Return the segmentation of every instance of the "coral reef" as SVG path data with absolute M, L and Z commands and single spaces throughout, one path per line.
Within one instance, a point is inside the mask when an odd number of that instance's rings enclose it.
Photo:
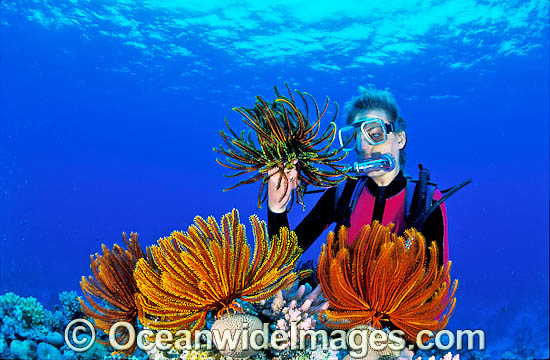
M 108 333 L 112 325 L 119 321 L 125 321 L 135 326 L 138 313 L 135 299 L 135 295 L 138 291 L 133 272 L 137 261 L 141 260 L 147 263 L 154 269 L 150 255 L 146 256 L 139 245 L 137 234 L 131 233 L 129 240 L 123 232 L 123 239 L 128 250 L 124 250 L 115 244 L 112 251 L 102 244 L 103 255 L 95 254 L 95 258 L 91 254 L 91 268 L 94 276 L 83 277 L 80 284 L 85 297 L 90 305 L 89 306 L 80 298 L 80 302 L 84 313 L 94 320 L 96 328 Z M 118 343 L 123 344 L 128 340 L 128 334 L 126 328 L 120 328 L 115 335 Z M 128 355 L 134 352 L 136 348 L 135 345 L 123 353 Z M 115 350 L 114 355 L 120 352 Z
M 25 298 L 10 292 L 0 296 L 0 333 L 6 340 L 23 339 L 30 339 L 36 341 L 41 341 L 49 332 L 49 328 L 59 326 L 52 313 L 44 308 L 35 298 L 31 297 Z
M 254 305 L 255 309 L 264 317 L 268 319 L 274 324 L 273 329 L 286 331 L 289 336 L 289 341 L 282 346 L 290 347 L 290 340 L 298 341 L 298 332 L 291 332 L 291 328 L 292 322 L 298 331 L 303 330 L 312 330 L 318 328 L 317 323 L 317 315 L 322 311 L 328 309 L 329 304 L 322 294 L 320 285 L 313 290 L 309 284 L 303 284 L 301 286 L 297 280 L 292 286 L 284 290 L 278 291 L 273 298 L 259 302 Z
M 287 332 L 288 341 L 279 343 L 283 350 L 268 349 L 268 352 L 272 357 L 280 359 L 309 358 L 314 355 L 309 348 L 310 343 L 308 338 L 306 342 L 306 347 L 303 351 L 291 349 L 292 342 L 299 344 L 299 331 L 318 330 L 324 326 L 318 322 L 318 314 L 322 311 L 327 309 L 329 304 L 323 295 L 320 286 L 313 289 L 308 283 L 300 285 L 297 280 L 291 286 L 286 289 L 278 291 L 272 298 L 252 304 L 254 309 L 245 308 L 245 311 L 251 311 L 257 314 L 271 324 L 271 330 L 281 330 Z M 326 355 L 330 357 L 328 353 L 321 355 L 321 350 L 315 350 L 318 357 Z
M 442 357 L 438 359 L 441 360 L 460 360 L 460 358 L 459 354 L 455 354 L 454 357 L 450 352 L 445 355 Z M 396 360 L 408 360 L 413 358 L 411 357 L 407 357 L 402 355 Z M 426 360 L 436 360 L 436 358 L 435 356 L 431 356 Z M 418 357 L 413 360 L 422 360 L 422 357 Z
M 321 349 L 317 349 L 315 350 L 309 350 L 297 351 L 290 353 L 284 353 L 280 355 L 268 358 L 274 360 L 339 360 L 338 351 L 325 350 Z
M 58 297 L 61 304 L 61 310 L 64 317 L 67 323 L 74 319 L 78 318 L 82 318 L 84 314 L 82 311 L 80 300 L 76 292 L 77 291 L 64 291 L 60 293 Z
M 179 352 L 174 349 L 173 348 L 167 351 L 161 351 L 155 348 L 147 352 L 150 360 L 170 360 L 174 359 L 185 360 L 225 360 L 221 353 L 214 349 L 212 350 L 200 349 L 184 350 Z
M 302 250 L 297 246 L 296 234 L 283 227 L 279 235 L 269 240 L 265 223 L 259 221 L 256 216 L 251 216 L 250 220 L 253 227 L 255 249 L 251 260 L 251 251 L 246 238 L 244 225 L 240 223 L 238 212 L 235 208 L 232 212 L 223 216 L 221 228 L 213 217 L 209 217 L 207 221 L 197 216 L 194 225 L 190 226 L 187 233 L 174 231 L 169 238 L 158 239 L 158 246 L 151 247 L 151 252 L 159 271 L 155 271 L 150 264 L 143 260 L 138 261 L 134 275 L 141 294 L 137 294 L 139 309 L 139 319 L 142 324 L 156 330 L 186 328 L 193 330 L 203 328 L 209 310 L 219 309 L 218 317 L 224 311 L 241 309 L 236 300 L 240 299 L 251 302 L 268 298 L 281 289 L 286 287 L 306 273 L 295 273 L 293 269 Z
M 255 107 L 250 109 L 242 107 L 232 109 L 243 115 L 243 121 L 250 129 L 245 137 L 244 131 L 239 135 L 233 131 L 226 120 L 226 125 L 230 133 L 219 132 L 227 148 L 221 147 L 212 149 L 225 156 L 225 161 L 217 159 L 219 164 L 237 172 L 225 176 L 232 177 L 253 173 L 252 176 L 225 190 L 229 190 L 241 185 L 262 181 L 258 199 L 258 207 L 261 207 L 263 188 L 269 177 L 278 174 L 278 186 L 283 185 L 286 193 L 290 182 L 284 170 L 295 167 L 298 172 L 298 185 L 296 189 L 297 201 L 301 204 L 307 185 L 330 187 L 336 185 L 345 178 L 342 165 L 337 163 L 347 155 L 342 151 L 329 149 L 336 136 L 336 126 L 334 122 L 338 113 L 337 104 L 333 120 L 323 134 L 317 138 L 320 128 L 320 122 L 328 109 L 329 101 L 328 96 L 325 105 L 321 112 L 314 99 L 310 94 L 296 91 L 305 106 L 305 113 L 299 109 L 287 84 L 288 97 L 281 95 L 275 86 L 277 98 L 270 104 L 258 95 Z M 307 96 L 311 99 L 316 111 L 316 120 L 310 124 Z M 277 168 L 278 172 L 267 174 L 272 168 Z M 253 140 L 253 131 L 258 143 Z
M 413 229 L 405 231 L 405 238 L 391 232 L 393 226 L 385 227 L 376 222 L 363 228 L 351 246 L 347 246 L 347 229 L 342 227 L 338 233 L 338 241 L 331 231 L 320 255 L 318 276 L 325 295 L 330 302 L 330 308 L 319 318 L 331 327 L 348 329 L 361 324 L 369 324 L 378 329 L 388 326 L 394 326 L 404 331 L 406 340 L 414 341 L 418 332 L 425 329 L 435 332 L 445 327 L 456 301 L 454 297 L 457 281 L 449 292 L 450 276 L 450 262 L 441 268 L 437 266 L 438 250 L 434 241 L 429 247 L 430 257 L 426 264 L 424 237 Z M 448 312 L 444 312 L 448 305 Z
M 5 338 L 4 338 L 3 334 L 0 333 L 0 359 L 7 359 L 9 356 L 10 352 L 9 345 Z
M 184 360 L 218 360 L 222 359 L 222 357 L 220 353 L 216 354 L 211 351 L 191 350 L 189 351 L 184 351 L 180 357 L 179 359 Z
M 45 310 L 41 304 L 33 297 L 24 298 L 10 292 L 0 297 L 0 314 L 2 318 L 13 315 L 27 327 L 42 325 L 45 318 Z
M 112 348 L 108 348 L 107 346 L 100 343 L 101 342 L 96 341 L 91 348 L 84 352 L 75 352 L 66 346 L 62 347 L 63 355 L 65 359 L 76 360 L 86 360 L 109 359 L 113 359 L 122 358 L 119 354 L 116 357 L 112 355 Z M 89 334 L 81 334 L 82 341 L 87 344 L 91 340 Z M 135 359 L 133 356 L 131 359 Z
M 65 344 L 64 339 L 61 333 L 68 322 L 66 316 L 78 316 L 79 311 L 73 313 L 69 312 L 65 316 L 60 310 L 53 312 L 46 309 L 33 297 L 24 298 L 13 293 L 8 293 L 0 296 L 0 359 L 22 359 L 26 360 L 41 359 L 93 359 L 102 358 L 109 353 L 104 346 L 97 344 L 93 346 L 97 349 L 83 353 L 73 353 Z M 60 308 L 67 304 L 74 309 L 74 304 L 79 304 L 78 300 L 72 296 L 77 294 L 73 291 L 60 293 L 60 304 L 55 307 Z
M 17 340 L 13 340 L 10 345 L 10 351 L 13 358 L 18 359 L 24 360 L 29 359 L 33 359 L 36 349 L 36 343 L 29 339 L 23 341 Z

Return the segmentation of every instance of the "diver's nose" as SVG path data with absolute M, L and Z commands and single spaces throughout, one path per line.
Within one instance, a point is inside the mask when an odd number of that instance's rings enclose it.
M 357 144 L 357 151 L 364 153 L 371 153 L 374 147 L 374 146 L 370 144 L 366 141 L 358 141 Z
M 374 152 L 373 149 L 373 147 L 369 145 L 364 146 L 358 147 L 356 149 L 356 154 L 361 158 L 370 158 Z

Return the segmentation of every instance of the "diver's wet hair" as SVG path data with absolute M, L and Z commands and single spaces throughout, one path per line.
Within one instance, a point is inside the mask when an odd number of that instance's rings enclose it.
M 399 114 L 399 109 L 396 101 L 392 94 L 387 90 L 381 90 L 377 89 L 372 85 L 367 85 L 367 87 L 360 86 L 358 90 L 360 94 L 354 97 L 345 104 L 345 109 L 348 114 L 346 121 L 348 123 L 352 123 L 356 115 L 361 111 L 378 109 L 380 110 L 384 110 L 391 119 L 397 126 L 397 122 Z M 398 131 L 402 131 L 400 128 Z
M 366 110 L 374 110 L 376 109 L 385 111 L 390 118 L 395 127 L 395 132 L 401 132 L 406 130 L 406 122 L 399 114 L 399 109 L 396 101 L 393 95 L 386 89 L 383 90 L 377 89 L 371 83 L 365 87 L 361 86 L 358 88 L 360 94 L 354 97 L 346 103 L 345 108 L 348 115 L 346 119 L 346 123 L 351 124 L 359 113 Z M 400 166 L 403 170 L 406 160 L 406 156 L 404 148 L 400 152 Z

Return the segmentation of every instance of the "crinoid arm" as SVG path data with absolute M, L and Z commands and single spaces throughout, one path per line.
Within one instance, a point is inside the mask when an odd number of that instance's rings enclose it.
M 407 340 L 416 342 L 416 335 L 422 330 L 429 330 L 435 333 L 445 327 L 454 308 L 457 280 L 450 288 L 450 262 L 439 268 L 438 263 L 438 249 L 436 243 L 432 242 L 429 247 L 430 257 L 426 257 L 424 239 L 422 234 L 413 229 L 407 230 L 402 238 L 391 232 L 393 226 L 383 227 L 377 221 L 363 228 L 351 246 L 347 246 L 347 229 L 343 226 L 338 233 L 338 241 L 333 233 L 329 234 L 319 259 L 318 277 L 324 293 L 331 304 L 319 319 L 330 327 L 348 329 L 358 325 L 368 324 L 378 329 L 392 325 L 403 331 Z
M 287 84 L 288 96 L 283 96 L 275 86 L 276 99 L 271 103 L 258 96 L 254 108 L 239 107 L 232 109 L 242 116 L 242 121 L 249 128 L 248 137 L 243 130 L 239 135 L 226 123 L 229 133 L 219 131 L 225 145 L 212 149 L 224 157 L 216 160 L 219 164 L 233 171 L 228 177 L 248 176 L 249 177 L 224 190 L 230 190 L 242 185 L 262 181 L 258 203 L 259 208 L 263 200 L 261 194 L 263 185 L 268 181 L 270 169 L 277 168 L 280 177 L 278 186 L 284 186 L 283 198 L 287 195 L 289 181 L 284 170 L 294 166 L 294 159 L 299 160 L 296 167 L 299 183 L 324 188 L 335 186 L 346 178 L 345 166 L 339 163 L 347 154 L 339 149 L 330 149 L 335 139 L 336 129 L 334 122 L 338 113 L 338 107 L 336 103 L 334 117 L 322 134 L 318 136 L 321 131 L 321 122 L 327 113 L 330 102 L 328 96 L 324 106 L 321 110 L 312 95 L 295 90 L 305 110 L 301 111 L 290 89 Z M 302 204 L 306 186 L 299 186 L 295 189 L 297 201 Z M 310 120 L 310 102 L 314 105 L 313 120 Z

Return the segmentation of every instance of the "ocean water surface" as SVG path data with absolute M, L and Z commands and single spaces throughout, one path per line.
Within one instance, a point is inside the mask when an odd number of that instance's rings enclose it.
M 274 100 L 273 86 L 294 88 L 312 94 L 321 104 L 327 96 L 340 105 L 338 121 L 345 119 L 344 104 L 366 83 L 394 93 L 407 124 L 407 173 L 416 177 L 419 162 L 429 169 L 433 178 L 444 190 L 469 177 L 474 181 L 448 200 L 450 257 L 453 262 L 452 277 L 459 279 L 456 308 L 449 324 L 450 329 L 484 329 L 486 336 L 485 358 L 549 358 L 549 42 L 549 1 L 492 1 L 470 0 L 356 2 L 347 0 L 310 2 L 210 1 L 3 0 L 0 9 L 0 295 L 9 292 L 37 298 L 46 308 L 53 308 L 61 291 L 73 290 L 81 294 L 79 279 L 90 274 L 90 255 L 122 241 L 121 232 L 138 232 L 143 247 L 174 230 L 186 230 L 196 215 L 219 217 L 237 207 L 243 220 L 253 213 L 266 220 L 266 208 L 256 208 L 259 183 L 222 192 L 235 181 L 223 176 L 229 172 L 217 164 L 212 149 L 222 142 L 217 130 L 225 128 L 224 117 L 239 130 L 244 128 L 232 107 L 252 107 L 257 95 Z M 303 256 L 316 260 L 325 234 Z M 295 226 L 306 213 L 294 206 L 289 219 Z M 306 211 L 315 204 L 316 195 L 306 196 Z

